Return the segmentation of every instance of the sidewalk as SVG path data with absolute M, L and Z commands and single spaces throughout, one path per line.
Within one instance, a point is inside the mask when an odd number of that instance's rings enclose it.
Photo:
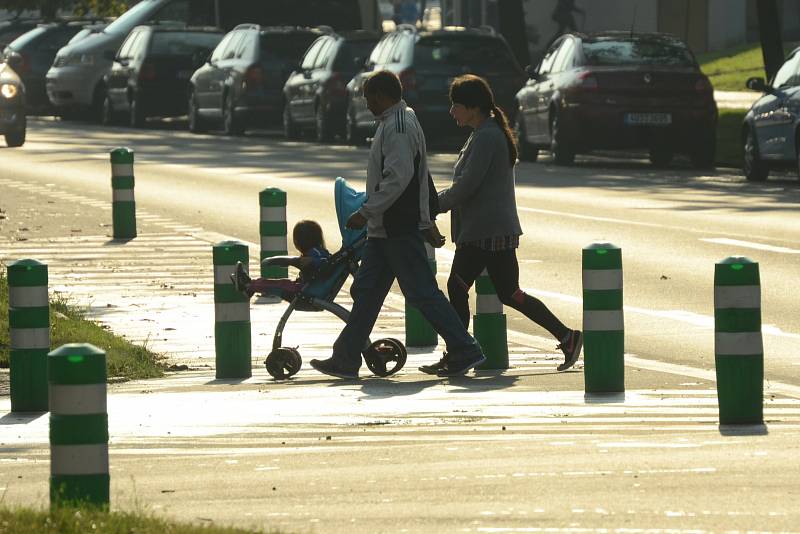
M 753 91 L 715 91 L 714 95 L 718 108 L 737 109 L 749 109 L 754 102 L 760 98 L 763 94 Z

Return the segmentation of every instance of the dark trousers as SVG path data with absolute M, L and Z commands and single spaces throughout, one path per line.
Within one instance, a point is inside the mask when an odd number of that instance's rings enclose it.
M 519 268 L 515 249 L 500 251 L 488 251 L 472 246 L 460 246 L 456 250 L 447 286 L 450 301 L 465 326 L 469 325 L 470 318 L 469 301 L 469 291 L 479 275 L 486 269 L 501 303 L 517 310 L 550 333 L 561 342 L 570 331 L 540 300 L 523 292 L 519 287 Z

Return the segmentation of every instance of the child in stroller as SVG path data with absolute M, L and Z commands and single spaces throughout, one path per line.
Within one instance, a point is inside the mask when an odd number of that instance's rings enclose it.
M 355 275 L 366 239 L 366 230 L 353 230 L 346 227 L 347 218 L 362 205 L 366 198 L 366 193 L 353 190 L 343 178 L 337 178 L 334 186 L 336 214 L 342 237 L 342 248 L 332 255 L 326 250 L 321 228 L 315 221 L 301 221 L 293 228 L 293 241 L 301 256 L 274 256 L 263 260 L 266 265 L 294 266 L 300 269 L 300 276 L 295 280 L 262 278 L 251 280 L 242 265 L 237 265 L 236 273 L 231 275 L 235 287 L 249 296 L 257 292 L 279 296 L 290 304 L 275 329 L 272 350 L 264 362 L 270 375 L 277 379 L 289 378 L 298 372 L 302 364 L 302 360 L 296 347 L 282 347 L 282 332 L 291 314 L 295 310 L 310 312 L 329 311 L 346 323 L 350 311 L 333 301 L 349 275 Z M 386 377 L 400 370 L 406 362 L 407 354 L 404 344 L 395 338 L 383 338 L 372 343 L 368 340 L 362 352 L 367 367 L 376 375 Z

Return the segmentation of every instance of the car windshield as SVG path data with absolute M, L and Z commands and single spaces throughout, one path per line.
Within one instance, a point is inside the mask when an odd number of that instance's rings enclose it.
M 40 36 L 48 31 L 47 27 L 40 26 L 30 31 L 21 35 L 9 44 L 10 47 L 16 50 L 18 50 L 25 47 L 40 37 Z
M 124 13 L 108 26 L 104 31 L 110 34 L 127 34 L 136 25 L 142 20 L 148 18 L 141 15 L 146 14 L 154 10 L 158 3 L 158 0 L 143 0 Z
M 486 37 L 435 37 L 421 38 L 414 50 L 414 64 L 417 69 L 432 70 L 438 70 L 443 69 L 452 70 L 453 66 L 465 72 L 469 71 L 480 72 L 506 72 L 516 70 L 515 63 L 508 49 L 502 41 L 496 38 Z
M 368 57 L 371 51 L 377 43 L 377 40 L 367 40 L 345 41 L 341 46 L 332 69 L 339 71 L 352 71 L 357 70 L 361 66 L 354 63 L 356 58 L 360 58 L 362 62 Z
M 282 66 L 289 62 L 298 62 L 303 54 L 313 41 L 317 39 L 318 34 L 312 33 L 280 33 L 278 34 L 262 34 L 260 42 L 261 44 L 261 57 L 262 63 L 269 65 Z
M 221 40 L 222 36 L 221 34 L 207 32 L 155 32 L 150 47 L 150 54 L 161 56 L 190 56 L 199 51 L 208 50 L 213 50 Z
M 694 67 L 696 63 L 690 51 L 682 42 L 672 39 L 644 39 L 643 38 L 600 38 L 583 42 L 583 50 L 587 65 L 594 66 L 627 66 L 646 65 L 688 67 Z

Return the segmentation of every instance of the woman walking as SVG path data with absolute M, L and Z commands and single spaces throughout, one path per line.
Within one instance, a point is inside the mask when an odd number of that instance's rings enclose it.
M 504 112 L 495 105 L 493 93 L 485 79 L 473 75 L 464 75 L 455 79 L 450 86 L 451 114 L 459 126 L 470 126 L 473 130 L 455 163 L 452 187 L 439 193 L 439 212 L 451 211 L 451 238 L 457 246 L 447 286 L 450 301 L 464 324 L 468 326 L 470 318 L 468 292 L 478 276 L 486 269 L 501 302 L 519 311 L 552 334 L 559 342 L 558 348 L 564 353 L 565 361 L 557 367 L 559 371 L 567 370 L 577 361 L 582 347 L 582 332 L 567 327 L 538 299 L 525 293 L 519 286 L 519 268 L 516 253 L 522 233 L 516 207 L 514 167 L 518 154 L 515 138 L 510 129 Z M 420 367 L 423 372 L 435 374 L 446 365 L 446 354 L 439 363 Z

